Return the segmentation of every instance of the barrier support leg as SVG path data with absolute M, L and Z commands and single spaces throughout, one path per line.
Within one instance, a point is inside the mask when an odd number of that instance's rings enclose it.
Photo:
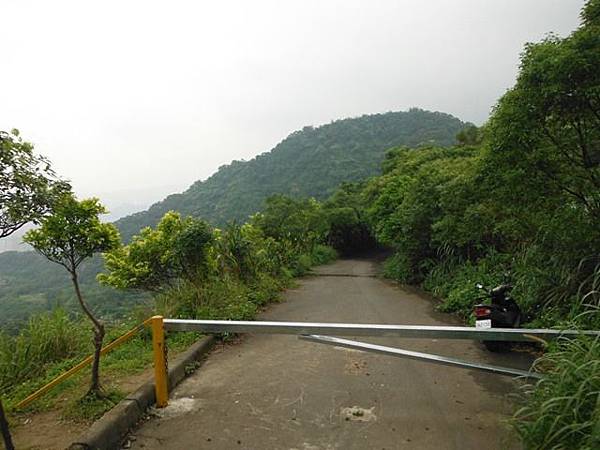
M 166 350 L 166 346 L 164 333 L 163 318 L 162 316 L 152 316 L 152 335 L 154 362 L 155 384 L 156 405 L 159 409 L 168 406 L 168 382 L 167 371 Z

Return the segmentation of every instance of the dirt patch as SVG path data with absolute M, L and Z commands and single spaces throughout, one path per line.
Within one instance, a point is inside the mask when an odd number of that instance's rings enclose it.
M 64 394 L 56 401 L 54 409 L 48 411 L 18 415 L 16 424 L 11 429 L 16 449 L 37 450 L 62 450 L 68 447 L 82 433 L 89 427 L 89 423 L 67 420 L 62 418 L 63 410 L 69 400 Z M 152 376 L 152 369 L 147 369 L 140 373 L 120 378 L 107 377 L 104 383 L 112 388 L 117 388 L 128 395 L 133 392 Z
M 88 428 L 87 424 L 68 421 L 61 419 L 61 410 L 53 410 L 20 417 L 19 422 L 17 426 L 13 427 L 12 433 L 15 447 L 19 449 L 40 450 L 61 450 L 69 446 L 76 438 L 81 433 Z

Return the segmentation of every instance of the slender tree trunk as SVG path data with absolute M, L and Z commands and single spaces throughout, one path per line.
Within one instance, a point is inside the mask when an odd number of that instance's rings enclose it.
M 92 367 L 92 377 L 91 381 L 90 392 L 97 395 L 101 392 L 101 388 L 99 376 L 100 368 L 100 364 L 101 352 L 103 341 L 105 335 L 105 331 L 102 325 L 100 330 L 96 329 L 95 331 L 94 342 L 95 346 L 94 359 Z
M 0 400 L 0 427 L 2 435 L 4 441 L 4 445 L 6 450 L 14 450 L 15 448 L 13 444 L 9 428 L 9 425 L 5 415 L 1 399 Z
M 85 303 L 82 296 L 80 289 L 76 270 L 73 270 L 71 274 L 77 297 L 80 305 L 82 309 L 94 326 L 94 347 L 95 345 L 94 358 L 92 368 L 91 382 L 89 392 L 91 394 L 99 395 L 101 392 L 101 388 L 99 375 L 100 369 L 100 360 L 103 341 L 105 334 L 105 329 L 102 323 L 97 319 L 93 315 Z

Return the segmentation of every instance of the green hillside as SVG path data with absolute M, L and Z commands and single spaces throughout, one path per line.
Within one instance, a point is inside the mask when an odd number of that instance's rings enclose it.
M 219 168 L 217 172 L 206 180 L 195 182 L 186 192 L 172 195 L 154 205 L 148 210 L 121 219 L 116 223 L 121 231 L 124 239 L 128 239 L 144 226 L 153 225 L 169 210 L 176 210 L 182 213 L 200 217 L 219 226 L 232 219 L 242 220 L 261 209 L 265 198 L 275 193 L 280 193 L 300 197 L 312 196 L 318 199 L 325 199 L 344 181 L 357 181 L 378 174 L 386 149 L 398 146 L 418 146 L 425 143 L 446 146 L 454 144 L 456 133 L 466 125 L 462 121 L 448 114 L 426 111 L 414 108 L 406 112 L 390 112 L 340 120 L 316 128 L 306 127 L 291 134 L 269 152 L 264 153 L 249 161 L 235 161 Z
M 0 303 L 2 310 L 0 321 L 0 330 L 14 331 L 33 314 L 53 309 L 56 305 L 71 311 L 77 311 L 79 307 L 76 303 L 70 278 L 67 272 L 60 266 L 51 262 L 34 252 L 11 252 L 0 253 Z M 81 266 L 81 279 L 84 287 L 86 299 L 99 314 L 106 319 L 121 318 L 129 313 L 133 307 L 147 301 L 148 295 L 119 291 L 98 284 L 95 280 L 96 274 L 102 270 L 102 258 L 95 257 Z

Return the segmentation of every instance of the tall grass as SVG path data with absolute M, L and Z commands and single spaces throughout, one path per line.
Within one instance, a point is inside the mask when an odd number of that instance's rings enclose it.
M 542 357 L 535 364 L 547 373 L 546 377 L 535 385 L 525 389 L 523 399 L 524 406 L 519 409 L 511 420 L 511 424 L 519 435 L 526 449 L 538 450 L 567 449 L 591 450 L 600 448 L 600 338 L 581 337 L 574 340 L 560 340 Z
M 48 365 L 84 354 L 90 349 L 89 342 L 89 330 L 69 319 L 68 315 L 62 309 L 58 309 L 53 312 L 35 316 L 30 319 L 26 327 L 22 329 L 17 336 L 10 336 L 0 333 L 0 392 L 4 394 L 8 393 L 19 383 L 38 377 L 44 373 Z

